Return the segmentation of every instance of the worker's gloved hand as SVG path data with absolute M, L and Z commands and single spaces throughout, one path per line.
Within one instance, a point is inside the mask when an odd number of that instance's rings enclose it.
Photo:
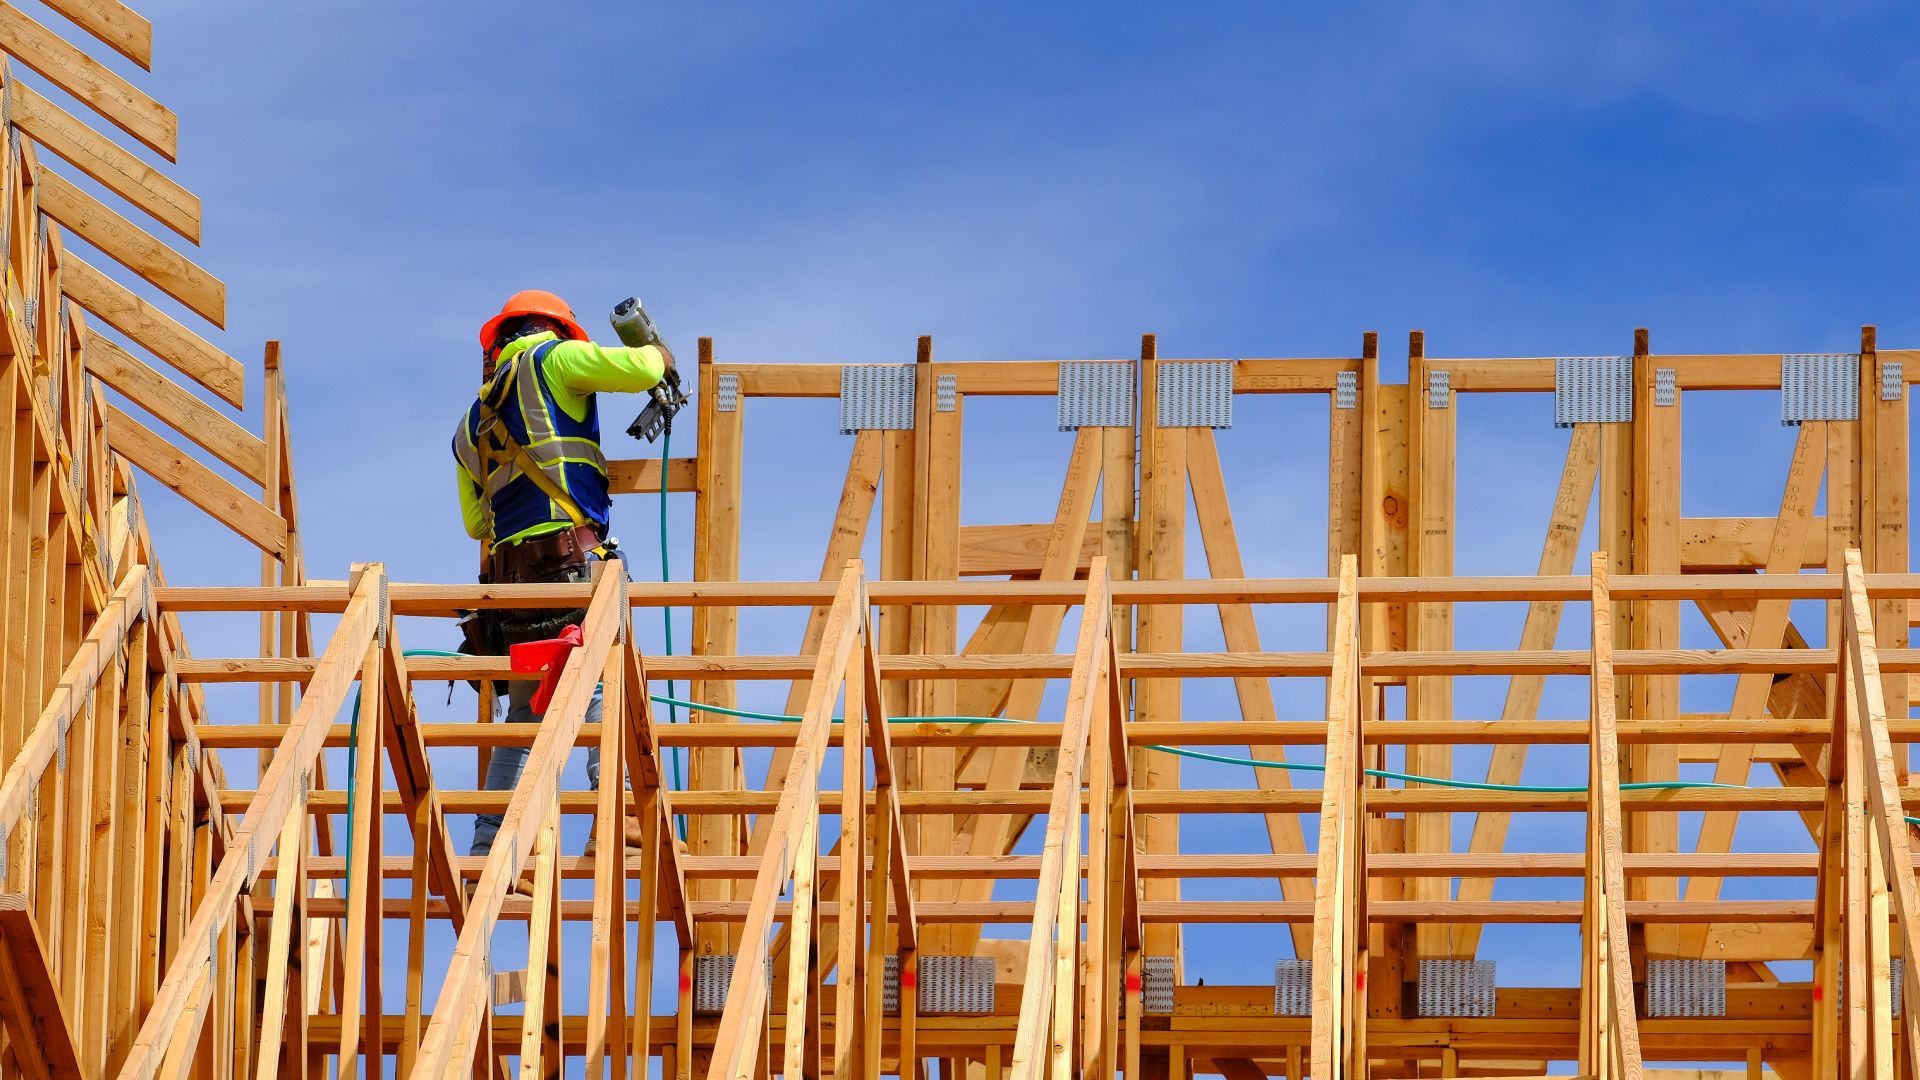
M 669 347 L 664 341 L 659 341 L 655 346 L 661 354 L 663 361 L 663 375 L 676 371 L 676 365 L 674 357 Z

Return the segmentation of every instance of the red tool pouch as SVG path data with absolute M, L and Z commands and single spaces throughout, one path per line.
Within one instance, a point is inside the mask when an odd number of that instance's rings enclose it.
M 557 638 L 538 640 L 509 646 L 510 670 L 517 673 L 545 673 L 530 704 L 533 713 L 543 715 L 551 701 L 559 677 L 571 652 L 582 644 L 582 629 L 577 624 L 567 626 Z

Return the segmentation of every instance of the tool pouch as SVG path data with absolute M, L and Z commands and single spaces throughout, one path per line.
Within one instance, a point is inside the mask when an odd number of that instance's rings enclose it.
M 458 623 L 462 639 L 457 651 L 471 656 L 497 656 L 504 652 L 504 646 L 499 642 L 497 621 L 488 617 L 488 611 L 461 611 Z M 490 684 L 494 698 L 503 696 L 507 693 L 506 680 L 492 680 Z M 482 680 L 469 680 L 468 685 L 477 693 L 481 691 Z
M 588 557 L 576 540 L 570 548 L 557 540 L 568 534 L 556 534 L 556 538 L 541 538 L 504 550 L 512 552 L 552 539 L 557 542 L 529 551 L 518 551 L 518 562 L 496 568 L 506 572 L 504 576 L 492 578 L 492 584 L 570 583 L 590 581 L 591 569 Z M 482 620 L 487 626 L 487 641 L 493 646 L 490 655 L 499 655 L 513 644 L 556 637 L 567 625 L 584 622 L 585 608 L 565 609 L 489 609 L 482 613 Z M 503 549 L 496 549 L 497 560 Z

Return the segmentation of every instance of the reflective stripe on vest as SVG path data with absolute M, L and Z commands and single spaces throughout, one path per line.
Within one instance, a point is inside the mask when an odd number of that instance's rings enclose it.
M 566 414 L 554 398 L 543 375 L 545 358 L 558 341 L 547 341 L 517 355 L 500 369 L 472 406 L 455 439 L 454 454 L 472 476 L 483 478 L 480 486 L 493 514 L 494 537 L 506 538 L 539 524 L 571 520 L 567 513 L 525 476 L 500 438 L 492 439 L 490 472 L 479 442 L 490 434 L 482 431 L 482 402 L 491 408 L 494 421 L 504 426 L 507 434 L 524 448 L 546 478 L 573 499 L 582 515 L 604 531 L 610 506 L 604 454 L 600 446 L 596 401 L 588 397 L 586 415 L 578 421 Z

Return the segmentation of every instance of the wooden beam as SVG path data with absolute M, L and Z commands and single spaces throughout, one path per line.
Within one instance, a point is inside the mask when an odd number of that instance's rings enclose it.
M 1246 574 L 1229 507 L 1225 481 L 1212 429 L 1200 428 L 1188 430 L 1187 465 L 1195 512 L 1211 576 L 1235 579 Z M 1251 605 L 1221 604 L 1217 606 L 1225 647 L 1234 651 L 1259 652 L 1259 633 Z M 1269 723 L 1277 720 L 1271 684 L 1263 678 L 1237 678 L 1233 682 L 1242 720 L 1254 723 Z M 1264 818 L 1271 852 L 1279 855 L 1306 851 L 1301 823 L 1297 817 L 1277 814 Z M 1262 790 L 1283 791 L 1293 786 L 1285 769 L 1258 769 L 1253 772 L 1256 785 Z M 1279 885 L 1286 900 L 1310 900 L 1314 892 L 1306 881 L 1283 880 Z M 1249 751 L 1254 757 L 1286 759 L 1285 749 L 1250 740 Z M 1298 928 L 1293 938 L 1296 955 L 1311 949 L 1311 937 L 1305 928 Z
M 152 30 L 148 20 L 117 0 L 45 0 L 46 5 L 63 15 L 123 56 L 147 70 L 151 70 Z
M 171 162 L 177 159 L 178 120 L 175 114 L 104 65 L 8 3 L 0 0 L 0 47 Z
M 288 540 L 287 522 L 267 507 L 184 452 L 165 441 L 119 409 L 109 406 L 108 413 L 113 434 L 112 449 L 118 454 L 262 550 L 275 555 L 284 554 Z
M 1766 563 L 1777 519 L 1768 517 L 1681 518 L 1679 565 L 1689 572 L 1729 572 L 1762 568 Z M 1811 518 L 1807 524 L 1801 566 L 1807 568 L 1827 566 L 1828 518 L 1823 515 Z
M 1825 470 L 1824 452 L 1827 422 L 1806 422 L 1798 433 L 1766 566 L 1767 576 L 1797 574 L 1804 547 L 1804 535 Z M 1784 640 L 1791 604 L 1778 599 L 1758 602 L 1746 645 L 1750 648 L 1777 648 Z M 1746 674 L 1737 682 L 1729 716 L 1756 716 L 1764 707 L 1774 680 L 1770 676 Z M 1752 744 L 1729 741 L 1724 747 L 1713 777 L 1717 783 L 1748 784 L 1752 763 Z M 1729 851 L 1738 815 L 1734 812 L 1709 812 L 1703 819 L 1696 848 L 1702 851 Z M 1719 879 L 1705 877 L 1689 879 L 1685 895 L 1690 899 L 1711 899 L 1718 895 Z M 1704 945 L 1704 935 L 1698 931 L 1683 935 L 1679 946 L 1685 955 L 1695 955 Z
M 1055 1060 L 1075 1045 L 1070 1012 L 1057 1007 L 1056 989 L 1071 995 L 1076 951 L 1080 938 L 1080 800 L 1090 731 L 1096 711 L 1108 707 L 1106 688 L 1110 619 L 1101 617 L 1111 606 L 1105 559 L 1101 556 L 1094 564 L 1085 601 L 1058 750 L 1058 765 L 1050 801 L 1022 986 L 1018 1025 L 1011 1057 L 1010 1080 L 1039 1080 L 1043 1076 L 1063 1077 L 1071 1074 Z
M 660 490 L 662 464 L 658 458 L 610 460 L 607 464 L 610 494 L 627 494 L 657 495 Z M 666 463 L 668 493 L 690 493 L 698 490 L 697 464 L 694 458 L 673 458 Z
M 959 549 L 958 576 L 1039 575 L 1053 526 L 1048 523 L 1030 524 L 968 525 L 959 527 Z M 1109 538 L 1098 529 L 1090 527 L 1083 540 L 1077 570 L 1083 574 L 1094 556 L 1103 550 Z
M 62 265 L 61 284 L 62 293 L 235 407 L 244 407 L 244 371 L 240 364 L 120 284 L 70 253 Z
M 1570 434 L 1567 455 L 1538 566 L 1539 575 L 1566 575 L 1573 569 L 1598 473 L 1599 425 L 1576 424 Z M 1518 646 L 1523 649 L 1550 648 L 1557 639 L 1564 604 L 1554 601 L 1537 601 L 1529 604 Z M 1544 678 L 1518 675 L 1509 681 L 1500 719 L 1503 724 L 1537 719 L 1544 688 Z M 1503 744 L 1495 749 L 1489 761 L 1485 781 L 1495 784 L 1519 784 L 1527 752 L 1526 744 Z M 1484 854 L 1504 850 L 1510 816 L 1490 813 L 1475 817 L 1469 845 L 1470 852 Z M 1456 958 L 1471 958 L 1476 954 L 1480 936 L 1478 927 L 1463 927 L 1452 943 Z M 1494 883 L 1487 878 L 1462 881 L 1459 896 L 1461 900 L 1490 900 Z
M 0 1008 L 13 1052 L 30 1073 L 52 1078 L 87 1077 L 78 1054 L 76 1034 L 35 920 L 30 900 L 18 893 L 0 893 Z
M 1368 935 L 1364 785 L 1359 757 L 1361 742 L 1359 700 L 1357 557 L 1343 559 L 1341 596 L 1336 604 L 1334 644 L 1336 659 L 1330 682 L 1326 769 L 1321 793 L 1311 960 L 1315 970 L 1311 1026 L 1311 1071 L 1316 1080 L 1344 1080 L 1366 1074 L 1365 1012 Z
M 40 206 L 48 215 L 168 295 L 222 329 L 226 327 L 226 287 L 222 281 L 52 170 L 43 167 L 37 175 L 37 190 Z
M 257 835 L 263 845 L 276 838 L 287 816 L 297 807 L 303 781 L 318 759 L 327 726 L 343 704 L 372 637 L 380 611 L 383 570 L 376 568 L 363 575 L 278 750 L 244 816 L 179 939 L 172 961 L 122 1068 L 121 1080 L 151 1080 L 159 1071 L 175 1035 L 204 1023 L 205 1012 L 192 1008 L 190 1021 L 182 1023 L 207 980 L 217 928 L 229 921 L 239 896 L 250 891 L 261 869 L 246 853 Z
M 1586 912 L 1583 922 L 1582 1073 L 1617 1080 L 1639 1080 L 1643 1070 L 1625 912 L 1627 901 L 1623 865 L 1624 823 L 1620 803 L 1620 764 L 1615 715 L 1617 696 L 1612 665 L 1614 616 L 1608 583 L 1609 555 L 1595 551 L 1591 564 L 1593 595 L 1590 607 L 1593 663 L 1590 681 L 1591 730 L 1589 752 Z
M 246 477 L 264 485 L 271 474 L 268 444 L 153 368 L 137 359 L 106 337 L 93 334 L 88 340 L 83 355 L 86 369 L 141 408 L 148 411 Z
M 833 609 L 829 615 L 802 724 L 807 738 L 796 747 L 770 830 L 766 856 L 752 886 L 741 942 L 715 1040 L 708 1080 L 745 1080 L 753 1074 L 770 985 L 765 964 L 777 898 L 792 879 L 798 851 L 795 841 L 802 816 L 813 814 L 821 761 L 828 742 L 833 709 L 866 629 L 863 571 L 859 560 L 852 560 L 842 576 Z
M 26 135 L 197 245 L 200 240 L 201 206 L 198 198 L 155 168 L 101 134 L 8 73 L 5 80 L 10 95 L 14 123 Z

